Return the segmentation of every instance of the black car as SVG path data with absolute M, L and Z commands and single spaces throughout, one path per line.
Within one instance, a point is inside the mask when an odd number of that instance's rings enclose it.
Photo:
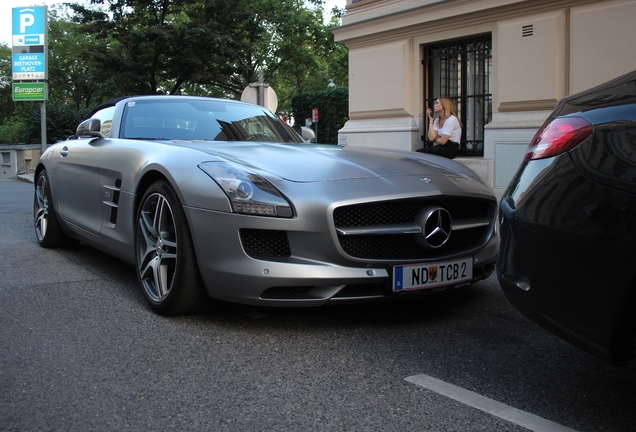
M 510 303 L 532 320 L 570 343 L 616 365 L 624 364 L 635 357 L 636 321 L 636 70 L 590 90 L 566 98 L 561 101 L 534 137 L 517 172 L 500 200 L 501 249 L 497 265 L 498 279 Z

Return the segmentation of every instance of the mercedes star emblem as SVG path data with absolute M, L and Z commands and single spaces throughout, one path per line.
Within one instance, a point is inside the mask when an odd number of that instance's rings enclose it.
M 427 249 L 435 249 L 444 245 L 450 237 L 452 229 L 452 218 L 449 212 L 443 208 L 435 206 L 430 206 L 421 210 L 416 217 L 416 223 L 422 227 L 422 234 L 416 236 L 416 240 L 419 245 Z

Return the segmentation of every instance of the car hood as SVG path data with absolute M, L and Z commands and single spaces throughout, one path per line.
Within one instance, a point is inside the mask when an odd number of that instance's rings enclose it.
M 471 177 L 475 177 L 472 172 L 459 163 L 443 158 L 426 156 L 413 152 L 325 145 L 258 143 L 233 143 L 210 143 L 206 145 L 199 143 L 192 143 L 192 147 L 223 160 L 230 161 L 260 171 L 264 171 L 287 180 L 297 182 L 310 182 L 334 180 L 413 175 Z M 214 161 L 214 157 L 207 160 Z

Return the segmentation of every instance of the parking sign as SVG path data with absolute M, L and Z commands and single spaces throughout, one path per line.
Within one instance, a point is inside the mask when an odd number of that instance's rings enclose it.
M 39 7 L 25 7 L 12 9 L 12 15 L 13 47 L 21 46 L 40 45 L 45 45 L 45 37 L 47 33 L 47 6 L 41 6 Z
M 44 80 L 48 78 L 47 57 L 48 50 L 47 37 L 48 33 L 47 18 L 47 6 L 40 6 L 36 7 L 12 8 L 12 74 L 13 80 Z

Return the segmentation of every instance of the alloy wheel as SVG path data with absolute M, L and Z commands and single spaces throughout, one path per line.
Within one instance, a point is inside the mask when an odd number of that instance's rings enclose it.
M 44 239 L 47 233 L 49 213 L 49 199 L 47 191 L 48 187 L 47 180 L 45 175 L 40 175 L 37 180 L 35 192 L 35 203 L 34 215 L 36 236 L 40 242 Z
M 136 240 L 138 268 L 142 285 L 145 292 L 150 300 L 157 303 L 163 302 L 171 292 L 175 278 L 178 260 L 177 241 L 173 212 L 167 199 L 161 193 L 152 193 L 143 203 L 139 218 L 139 227 Z

